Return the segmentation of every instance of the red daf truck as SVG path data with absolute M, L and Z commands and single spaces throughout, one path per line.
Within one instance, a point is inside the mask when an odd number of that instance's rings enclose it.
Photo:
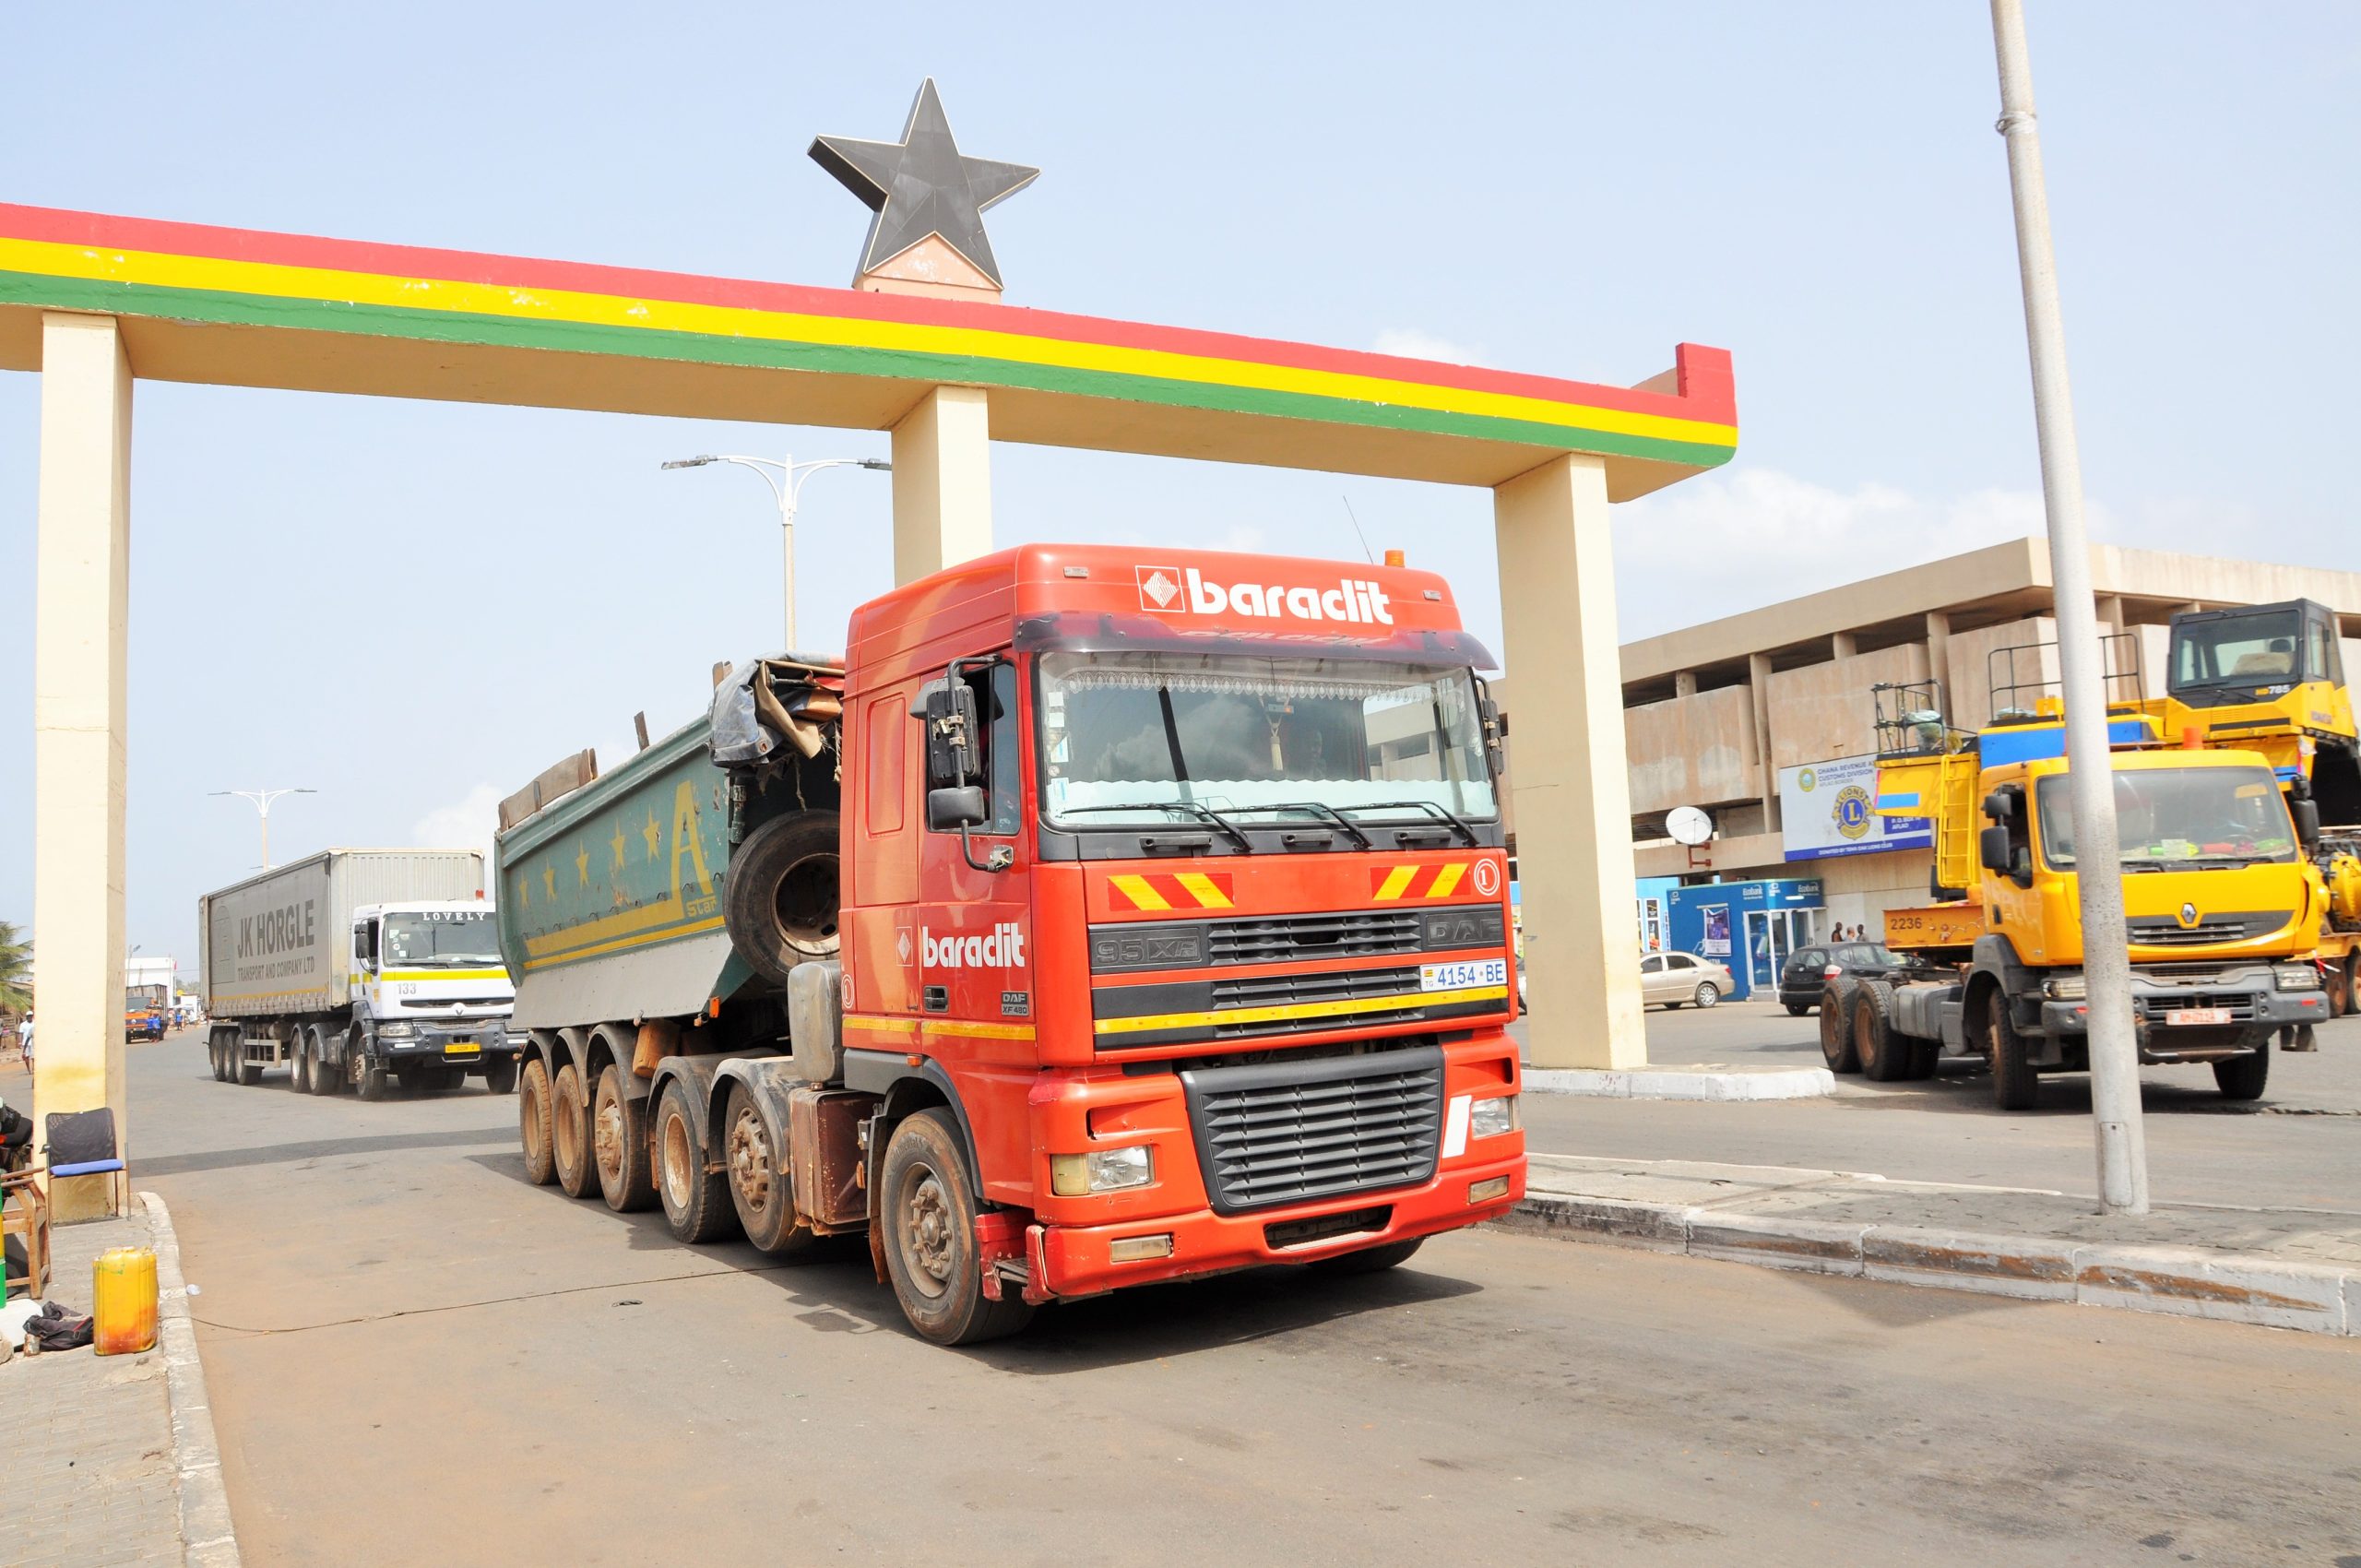
M 1359 1271 L 1398 1265 L 1429 1235 L 1504 1216 L 1525 1190 L 1497 723 L 1480 671 L 1491 667 L 1437 575 L 1400 568 L 1161 550 L 1027 545 L 918 580 L 857 610 L 842 663 L 794 655 L 748 661 L 718 680 L 709 712 L 601 778 L 584 753 L 504 805 L 498 920 L 527 1043 L 519 1110 L 529 1173 L 620 1210 L 659 1206 L 682 1241 L 737 1230 L 774 1253 L 865 1229 L 873 1262 L 919 1333 L 948 1345 L 1014 1332 L 1047 1301 L 1267 1264 Z

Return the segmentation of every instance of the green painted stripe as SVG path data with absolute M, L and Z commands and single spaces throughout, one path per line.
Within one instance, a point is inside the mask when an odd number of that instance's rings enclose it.
M 1707 468 L 1730 461 L 1734 447 L 1491 416 L 987 358 L 434 311 L 184 290 L 20 273 L 0 273 L 0 303 L 180 319 L 200 322 L 877 377 L 931 384 L 959 383 L 1496 441 Z

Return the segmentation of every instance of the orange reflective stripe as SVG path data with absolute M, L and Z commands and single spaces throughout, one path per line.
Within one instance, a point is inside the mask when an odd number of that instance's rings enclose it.
M 1151 884 L 1146 877 L 1129 873 L 1118 873 L 1109 877 L 1110 888 L 1123 897 L 1133 909 L 1154 911 L 1169 911 L 1172 906 Z
M 1440 868 L 1425 896 L 1430 898 L 1445 897 L 1452 893 L 1467 871 L 1467 862 L 1451 862 Z
M 1175 874 L 1174 880 L 1203 908 L 1228 909 L 1234 906 L 1226 889 L 1213 877 L 1200 872 L 1181 872 Z
M 1377 901 L 1391 901 L 1399 899 L 1409 885 L 1418 868 L 1414 865 L 1399 865 L 1393 868 L 1377 888 L 1374 897 Z

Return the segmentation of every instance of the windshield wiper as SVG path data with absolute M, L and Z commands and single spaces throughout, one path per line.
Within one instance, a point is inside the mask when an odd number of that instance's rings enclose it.
M 1062 808 L 1057 814 L 1063 816 L 1135 810 L 1159 810 L 1189 813 L 1219 829 L 1236 843 L 1241 853 L 1254 853 L 1252 843 L 1246 834 L 1226 817 L 1199 802 L 1188 801 L 1128 803 L 1114 803 Z
M 1404 808 L 1425 810 L 1448 824 L 1465 837 L 1468 847 L 1477 847 L 1480 841 L 1478 836 L 1467 822 L 1438 802 L 1423 800 L 1402 800 L 1354 806 L 1352 810 L 1370 812 Z
M 1333 822 L 1354 839 L 1360 849 L 1369 849 L 1374 847 L 1370 838 L 1357 826 L 1333 808 L 1320 802 L 1299 802 L 1256 807 L 1257 810 L 1305 812 Z

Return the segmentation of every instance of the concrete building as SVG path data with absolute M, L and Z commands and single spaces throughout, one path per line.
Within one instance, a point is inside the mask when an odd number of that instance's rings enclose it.
M 1880 842 L 1888 824 L 1842 798 L 1873 751 L 1873 684 L 1940 680 L 1953 724 L 1975 729 L 1989 719 L 1997 686 L 2001 706 L 2029 706 L 2041 683 L 2057 681 L 2052 572 L 2046 540 L 2025 538 L 1622 646 L 1621 669 L 1637 876 L 1735 881 L 1806 875 L 1821 881 L 1824 907 L 1797 924 L 1817 937 L 1836 922 L 1880 930 L 1883 910 L 1926 900 L 1932 850 Z M 2162 693 L 2168 620 L 2176 612 L 2309 598 L 2340 612 L 2347 669 L 2361 665 L 2361 574 L 2110 547 L 2095 547 L 2091 566 L 2101 622 L 2124 636 L 2110 642 L 2111 698 Z M 1664 814 L 1680 805 L 1703 807 L 1715 821 L 1713 841 L 1693 851 L 1667 838 Z

